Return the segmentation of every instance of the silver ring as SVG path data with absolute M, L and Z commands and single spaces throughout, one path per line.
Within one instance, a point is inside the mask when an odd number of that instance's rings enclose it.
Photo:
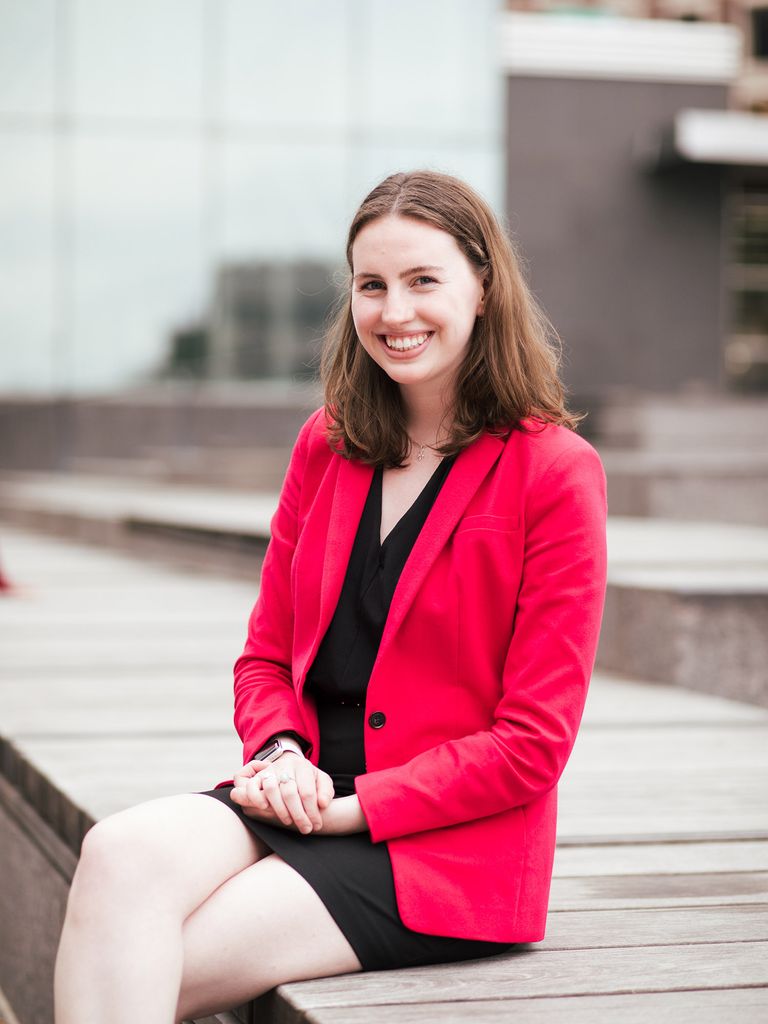
M 292 776 L 290 776 L 287 772 L 283 771 L 279 778 L 279 783 L 281 784 L 289 782 L 294 781 Z

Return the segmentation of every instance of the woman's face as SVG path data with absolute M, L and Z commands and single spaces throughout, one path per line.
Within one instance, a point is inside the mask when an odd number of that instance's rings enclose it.
M 482 312 L 483 284 L 452 235 L 424 222 L 391 214 L 367 224 L 357 235 L 352 249 L 353 275 L 351 310 L 358 338 L 368 354 L 407 393 L 441 394 L 445 400 L 451 397 L 456 372 L 464 358 L 477 316 Z

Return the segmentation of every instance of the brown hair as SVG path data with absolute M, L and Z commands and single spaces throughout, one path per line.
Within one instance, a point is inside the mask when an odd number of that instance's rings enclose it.
M 566 411 L 562 386 L 558 376 L 560 345 L 556 333 L 530 293 L 522 275 L 518 256 L 487 203 L 462 180 L 432 171 L 391 174 L 368 194 L 354 217 L 348 235 L 346 254 L 351 274 L 353 242 L 364 226 L 381 217 L 395 215 L 417 219 L 449 233 L 485 284 L 483 316 L 477 318 L 466 356 L 457 374 L 449 440 L 437 450 L 446 455 L 460 451 L 486 430 L 504 434 L 519 428 L 524 417 L 575 427 L 579 418 Z M 365 351 L 357 337 L 350 307 L 350 282 L 328 331 L 321 361 L 330 442 L 345 455 L 370 463 L 399 467 L 407 459 L 410 447 L 399 388 Z

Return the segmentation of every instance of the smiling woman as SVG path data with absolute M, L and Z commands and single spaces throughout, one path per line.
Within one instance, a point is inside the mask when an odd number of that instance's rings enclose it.
M 429 171 L 388 177 L 363 201 L 347 237 L 351 286 L 328 333 L 323 369 L 326 402 L 301 429 L 282 488 L 244 651 L 235 664 L 235 723 L 243 742 L 243 765 L 214 790 L 153 801 L 104 820 L 88 834 L 74 881 L 56 969 L 57 1024 L 102 1020 L 168 1022 L 224 1010 L 289 980 L 487 956 L 544 936 L 555 839 L 556 788 L 576 736 L 596 648 L 605 582 L 605 483 L 598 455 L 572 431 L 557 375 L 556 348 L 520 274 L 516 256 L 487 205 L 465 183 Z
M 354 282 L 351 311 L 358 338 L 368 354 L 399 387 L 405 403 L 413 399 L 414 387 L 421 396 L 430 393 L 436 405 L 449 405 L 457 372 L 465 356 L 477 317 L 483 314 L 484 280 L 462 253 L 453 237 L 440 229 L 412 218 L 390 215 L 371 222 L 360 231 L 353 245 Z
M 464 181 L 431 172 L 392 175 L 371 192 L 354 217 L 347 240 L 347 258 L 351 274 L 351 300 L 342 301 L 324 350 L 323 374 L 327 405 L 332 412 L 332 431 L 350 456 L 394 466 L 404 466 L 414 441 L 404 429 L 411 384 L 419 385 L 422 374 L 434 407 L 447 414 L 435 442 L 441 455 L 455 454 L 487 430 L 499 430 L 533 415 L 548 422 L 574 428 L 579 418 L 566 410 L 558 374 L 559 344 L 555 332 L 524 281 L 516 253 L 489 207 Z M 412 352 L 425 360 L 406 358 Z

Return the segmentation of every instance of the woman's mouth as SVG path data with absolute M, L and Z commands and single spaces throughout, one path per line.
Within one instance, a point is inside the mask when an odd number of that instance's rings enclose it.
M 434 333 L 430 331 L 416 334 L 395 336 L 391 335 L 379 335 L 380 339 L 383 340 L 388 349 L 399 352 L 410 352 L 423 346 Z

